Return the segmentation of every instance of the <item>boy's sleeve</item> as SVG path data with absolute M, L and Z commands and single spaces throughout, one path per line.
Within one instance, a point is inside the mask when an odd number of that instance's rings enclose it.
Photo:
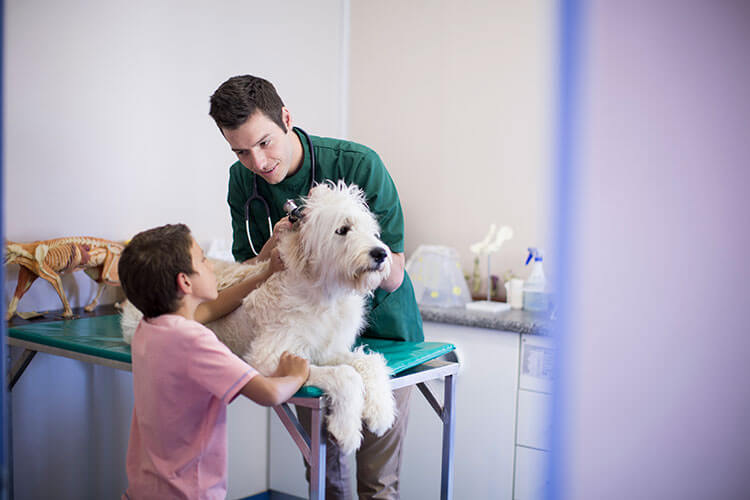
M 189 357 L 190 363 L 187 369 L 188 377 L 228 405 L 239 392 L 258 372 L 231 351 L 207 328 L 197 323 L 195 325 L 196 330 L 191 347 L 194 355 Z

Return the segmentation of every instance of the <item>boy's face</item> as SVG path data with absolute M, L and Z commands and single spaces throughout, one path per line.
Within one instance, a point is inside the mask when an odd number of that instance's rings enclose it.
M 201 248 L 193 237 L 191 250 L 192 264 L 195 272 L 189 276 L 192 284 L 193 296 L 203 302 L 213 300 L 218 297 L 217 282 L 215 274 L 211 263 L 205 256 Z
M 282 108 L 282 119 L 287 128 L 287 133 L 261 111 L 256 111 L 237 130 L 221 129 L 225 138 L 243 166 L 260 176 L 269 184 L 277 184 L 296 171 L 300 165 L 293 165 L 293 143 L 291 134 L 295 134 L 291 126 L 291 117 L 287 108 Z

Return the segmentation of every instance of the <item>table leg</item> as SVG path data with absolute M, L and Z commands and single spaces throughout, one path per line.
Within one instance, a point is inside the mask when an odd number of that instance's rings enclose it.
M 36 354 L 36 351 L 24 349 L 18 358 L 13 364 L 8 373 L 8 391 L 11 391 Z
M 7 481 L 7 498 L 10 500 L 14 500 L 14 476 L 13 443 L 13 423 L 12 394 L 9 390 L 5 395 L 6 399 L 7 409 L 7 459 L 8 474 Z
M 319 408 L 313 408 L 311 412 L 311 424 L 310 471 L 311 475 L 310 480 L 310 498 L 313 500 L 325 500 L 326 453 L 326 440 L 324 435 L 323 418 L 323 411 Z
M 451 500 L 453 497 L 453 473 L 454 441 L 455 419 L 455 390 L 456 380 L 454 375 L 449 375 L 445 377 L 443 410 L 442 414 L 443 426 L 442 457 L 441 488 L 441 500 Z

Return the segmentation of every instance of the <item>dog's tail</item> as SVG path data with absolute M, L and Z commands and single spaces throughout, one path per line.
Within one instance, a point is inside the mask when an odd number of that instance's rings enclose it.
M 126 300 L 122 305 L 120 320 L 121 331 L 123 336 L 124 341 L 128 344 L 132 344 L 132 338 L 137 327 L 143 315 L 131 302 Z

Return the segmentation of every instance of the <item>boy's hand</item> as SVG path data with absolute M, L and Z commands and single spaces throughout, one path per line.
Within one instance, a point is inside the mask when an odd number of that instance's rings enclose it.
M 289 400 L 309 378 L 309 365 L 307 360 L 285 351 L 281 354 L 277 368 L 273 374 L 269 377 L 260 374 L 252 378 L 241 390 L 243 394 L 259 404 L 266 406 L 275 406 Z
M 309 373 L 309 365 L 308 361 L 285 350 L 281 355 L 278 366 L 273 376 L 282 377 L 286 376 L 299 377 L 303 383 L 308 379 Z
M 267 240 L 257 258 L 259 261 L 268 260 L 271 256 L 272 252 L 276 247 L 278 242 L 278 238 L 280 234 L 291 229 L 293 224 L 288 219 L 288 217 L 284 217 L 275 224 L 273 228 L 273 235 Z
M 269 268 L 270 274 L 280 271 L 285 269 L 286 267 L 280 255 L 278 248 L 274 248 L 271 253 L 269 264 Z

